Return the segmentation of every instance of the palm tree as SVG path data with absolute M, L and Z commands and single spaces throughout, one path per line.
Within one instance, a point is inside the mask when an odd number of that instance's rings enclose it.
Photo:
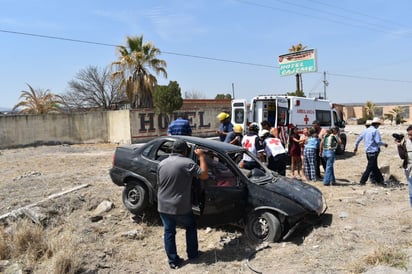
M 62 110 L 60 105 L 64 105 L 64 101 L 62 97 L 58 95 L 52 94 L 47 88 L 46 90 L 40 89 L 33 89 L 28 83 L 29 91 L 21 91 L 20 99 L 23 99 L 13 107 L 13 111 L 22 108 L 17 112 L 24 114 L 44 114 L 54 112 L 59 112 Z
M 375 114 L 376 105 L 372 102 L 371 101 L 367 101 L 364 106 L 365 112 L 365 116 L 366 120 L 372 120 Z
M 392 122 L 394 118 L 396 125 L 398 125 L 407 121 L 403 119 L 402 115 L 404 111 L 402 107 L 398 106 L 397 106 L 390 111 L 388 115 L 392 116 L 392 118 L 391 122 Z
M 300 73 L 297 73 L 296 76 L 296 84 L 297 88 L 296 92 L 302 91 L 303 93 L 303 88 L 302 77 Z M 304 50 L 308 47 L 306 46 L 304 46 L 300 43 L 296 45 L 292 45 L 289 49 L 289 52 L 296 52 Z
M 118 69 L 111 75 L 114 77 L 119 77 L 121 80 L 120 90 L 126 94 L 131 104 L 131 108 L 153 108 L 153 95 L 157 81 L 156 77 L 149 72 L 153 70 L 156 75 L 162 74 L 167 79 L 167 73 L 165 69 L 167 65 L 166 61 L 156 58 L 162 52 L 150 42 L 143 43 L 143 35 L 130 37 L 129 35 L 126 40 L 126 46 L 118 46 L 119 60 L 112 63 Z

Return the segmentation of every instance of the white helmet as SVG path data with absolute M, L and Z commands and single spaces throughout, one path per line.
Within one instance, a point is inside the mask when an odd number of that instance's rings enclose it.
M 270 135 L 270 132 L 268 130 L 264 129 L 260 131 L 259 136 L 260 137 L 265 137 Z

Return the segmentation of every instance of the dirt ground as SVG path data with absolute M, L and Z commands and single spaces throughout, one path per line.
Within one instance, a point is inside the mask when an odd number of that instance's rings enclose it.
M 412 210 L 409 204 L 407 186 L 391 134 L 395 132 L 405 133 L 406 126 L 382 125 L 379 129 L 385 142 L 389 143 L 389 148 L 383 148 L 379 158 L 380 167 L 386 166 L 385 178 L 390 182 L 386 187 L 373 185 L 359 186 L 359 179 L 367 163 L 362 142 L 357 154 L 352 153 L 355 140 L 364 126 L 347 126 L 348 143 L 345 155 L 339 156 L 335 164 L 337 186 L 323 186 L 320 182 L 315 183 L 324 194 L 328 207 L 327 212 L 318 223 L 305 223 L 287 239 L 280 242 L 258 247 L 249 244 L 240 229 L 233 227 L 199 228 L 199 245 L 204 254 L 196 261 L 185 264 L 181 269 L 170 271 L 163 248 L 162 227 L 155 210 L 150 210 L 142 217 L 133 217 L 124 207 L 121 200 L 122 188 L 115 186 L 111 181 L 108 173 L 111 166 L 113 152 L 116 146 L 112 144 L 45 146 L 0 151 L 1 178 L 0 183 L 0 216 L 11 213 L 15 214 L 17 209 L 37 203 L 33 208 L 41 212 L 42 220 L 49 242 L 66 233 L 70 234 L 70 240 L 74 247 L 74 256 L 80 261 L 81 269 L 79 273 L 211 273 L 412 273 Z M 43 256 L 29 269 L 34 273 L 51 273 L 52 257 Z M 178 249 L 181 256 L 186 259 L 184 231 L 179 229 L 177 236 Z M 105 200 L 113 202 L 113 209 L 103 213 L 96 212 L 97 206 Z M 51 198 L 52 195 L 85 185 L 86 187 Z M 0 263 L 0 272 L 5 271 L 13 262 Z M 14 218 L 10 215 L 6 220 L 10 224 Z M 57 248 L 64 250 L 67 246 L 63 245 Z M 97 215 L 103 218 L 92 218 Z

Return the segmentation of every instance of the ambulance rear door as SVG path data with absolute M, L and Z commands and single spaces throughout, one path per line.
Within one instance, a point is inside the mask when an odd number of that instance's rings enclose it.
M 249 112 L 246 99 L 233 99 L 231 105 L 232 103 L 232 110 L 231 121 L 234 126 L 237 125 L 241 125 L 244 131 L 246 131 L 247 127 L 248 119 L 248 114 Z
M 295 126 L 301 129 L 311 126 L 313 121 L 316 120 L 316 104 L 315 100 L 310 98 L 296 97 L 290 97 L 290 127 Z

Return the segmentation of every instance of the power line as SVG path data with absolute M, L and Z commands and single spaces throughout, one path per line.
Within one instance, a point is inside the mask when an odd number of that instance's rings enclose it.
M 384 22 L 390 23 L 398 26 L 405 27 L 409 27 L 407 26 L 384 18 L 376 17 L 378 16 L 373 16 L 369 14 L 363 13 L 356 10 L 350 9 L 345 8 L 332 5 L 328 3 L 325 3 L 321 1 L 317 0 L 310 0 L 313 2 L 319 3 L 319 4 L 330 7 L 348 12 L 352 14 L 356 14 L 369 18 L 377 20 Z
M 346 74 L 332 73 L 328 72 L 328 75 L 336 76 L 341 77 L 352 78 L 363 79 L 379 81 L 393 82 L 406 83 L 412 83 L 412 81 L 408 80 L 402 80 L 379 78 L 363 76 L 350 75 Z
M 118 45 L 116 45 L 104 43 L 89 41 L 74 39 L 61 37 L 46 35 L 37 34 L 20 32 L 13 31 L 0 29 L 0 32 L 27 36 L 31 36 L 35 37 L 51 39 L 67 41 L 74 42 L 90 44 L 106 46 L 114 47 L 118 47 Z
M 383 32 L 385 33 L 388 31 L 377 28 L 371 27 L 370 28 L 371 23 L 354 24 L 350 22 L 346 21 L 337 20 L 329 18 L 311 15 L 294 10 L 267 5 L 258 3 L 251 2 L 246 0 L 235 0 L 238 2 L 249 5 L 254 6 L 255 6 L 267 9 L 278 10 L 288 13 L 294 14 L 319 20 L 320 21 L 328 21 L 333 23 L 342 25 L 346 26 L 350 26 L 356 28 L 362 28 L 371 30 L 379 32 Z M 297 4 L 288 3 L 288 4 L 298 6 L 302 6 Z M 327 12 L 316 9 L 314 10 L 320 11 L 324 13 L 329 13 Z M 305 7 L 307 9 L 315 9 L 305 6 L 302 7 Z M 344 17 L 346 16 L 339 15 L 339 17 Z
M 278 10 L 284 12 L 298 15 L 315 19 L 321 21 L 326 21 L 345 26 L 350 26 L 357 29 L 359 28 L 368 29 L 374 31 L 387 33 L 389 31 L 382 29 L 388 26 L 385 24 L 379 24 L 373 23 L 359 19 L 357 19 L 343 15 L 323 10 L 318 9 L 304 5 L 298 4 L 283 0 L 275 0 L 273 1 L 281 2 L 285 4 L 303 8 L 307 10 L 313 10 L 321 13 L 328 14 L 333 16 L 333 18 L 321 17 L 297 11 L 296 9 L 291 10 L 286 8 L 276 7 L 264 4 L 252 2 L 247 0 L 236 0 L 237 2 L 248 5 L 267 9 Z M 344 19 L 351 19 L 349 20 L 343 20 L 345 21 L 334 19 L 334 17 L 340 17 Z M 359 21 L 357 23 L 353 21 Z
M 18 35 L 29 36 L 47 39 L 51 39 L 79 43 L 91 44 L 93 45 L 115 47 L 119 47 L 119 45 L 84 40 L 69 38 L 48 35 L 20 32 L 0 29 L 0 32 Z M 213 61 L 231 63 L 254 66 L 260 67 L 273 68 L 281 68 L 273 65 L 269 65 L 247 62 L 232 60 L 218 58 L 196 55 L 187 54 L 174 52 L 162 51 L 162 53 L 179 56 L 201 59 L 209 60 Z M 350 75 L 346 74 L 332 73 L 328 72 L 328 75 L 351 78 L 363 79 L 379 81 L 397 82 L 406 83 L 412 83 L 412 81 L 404 80 L 387 79 L 370 77 L 362 76 Z M 319 71 L 315 73 L 320 73 Z
M 353 21 L 356 21 L 362 24 L 371 25 L 373 25 L 380 28 L 383 27 L 387 27 L 387 24 L 380 24 L 372 23 L 368 21 L 365 21 L 361 19 L 357 19 L 351 16 L 351 17 L 325 10 L 318 9 L 311 6 L 302 5 L 295 2 L 291 2 L 286 0 L 273 0 L 279 2 L 280 2 L 285 4 L 303 8 L 303 9 L 307 10 L 311 10 L 317 12 L 323 13 L 335 17 L 339 17 L 345 19 L 349 19 Z M 331 5 L 325 5 L 327 6 L 334 7 Z M 318 3 L 323 4 L 322 2 L 318 2 Z M 371 16 L 370 16 L 368 17 L 375 18 Z M 345 23 L 348 21 L 344 21 Z M 346 9 L 341 9 L 344 10 Z
M 0 32 L 8 33 L 12 34 L 28 36 L 43 38 L 50 39 L 66 41 L 81 43 L 113 47 L 120 47 L 120 45 L 116 45 L 112 44 L 98 42 L 83 40 L 69 38 L 61 37 L 46 35 L 37 34 L 21 32 L 12 31 L 0 29 Z M 267 65 L 240 61 L 224 59 L 195 55 L 166 51 L 162 51 L 162 53 L 172 55 L 202 59 L 217 61 L 221 62 L 232 63 L 262 67 L 273 68 L 280 68 L 272 65 Z

